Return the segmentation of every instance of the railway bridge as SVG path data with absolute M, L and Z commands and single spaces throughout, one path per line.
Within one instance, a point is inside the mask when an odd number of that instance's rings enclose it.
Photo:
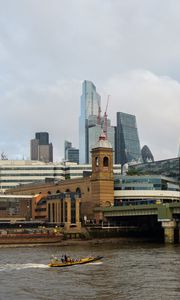
M 103 218 L 107 220 L 109 224 L 113 224 L 115 226 L 126 226 L 127 224 L 141 227 L 145 224 L 147 227 L 152 225 L 152 223 L 157 224 L 164 229 L 164 237 L 165 243 L 174 243 L 175 239 L 175 232 L 178 233 L 178 240 L 180 243 L 180 201 L 176 200 L 168 203 L 161 201 L 145 201 L 130 201 L 121 203 L 121 205 L 101 208 L 97 208 L 96 210 L 101 210 L 102 214 L 103 214 Z

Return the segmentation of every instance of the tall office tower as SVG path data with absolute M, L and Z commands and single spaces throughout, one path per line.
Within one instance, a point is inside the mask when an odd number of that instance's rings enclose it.
M 64 142 L 64 159 L 67 160 L 68 160 L 68 154 L 67 153 L 68 149 L 72 148 L 72 143 L 66 140 Z
M 101 104 L 101 99 L 100 95 L 96 92 L 96 88 L 94 84 L 92 82 L 85 80 L 83 83 L 82 87 L 81 106 L 81 111 L 79 121 L 79 159 L 81 164 L 85 163 L 89 163 L 89 150 L 88 129 L 88 120 L 89 116 L 93 116 L 97 120 L 98 116 L 99 108 Z
M 30 152 L 31 160 L 37 160 L 47 162 L 53 162 L 53 147 L 52 143 L 49 143 L 49 134 L 46 132 L 39 132 L 35 134 L 35 139 L 32 139 L 30 143 Z
M 140 145 L 136 121 L 136 116 L 121 112 L 117 112 L 117 125 L 115 135 L 115 162 L 118 164 L 124 165 L 125 163 L 129 163 L 138 162 L 142 161 Z
M 79 149 L 77 149 L 74 147 L 72 147 L 72 143 L 68 141 L 65 140 L 64 145 L 64 158 L 65 160 L 70 162 L 74 162 L 78 164 L 79 164 Z
M 142 149 L 141 148 L 142 161 L 145 163 L 150 162 L 154 162 L 154 158 L 152 154 L 152 153 L 147 145 L 144 145 Z
M 49 136 L 48 132 L 37 132 L 39 133 L 35 133 L 35 139 L 39 140 L 39 144 L 42 145 L 48 145 L 49 143 Z
M 37 139 L 32 139 L 30 142 L 30 154 L 31 160 L 38 160 L 38 152 L 39 140 Z

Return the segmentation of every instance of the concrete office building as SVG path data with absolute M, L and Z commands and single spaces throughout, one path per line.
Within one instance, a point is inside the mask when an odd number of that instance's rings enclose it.
M 80 114 L 79 123 L 79 160 L 80 164 L 89 163 L 89 156 L 88 135 L 88 117 L 93 116 L 97 119 L 98 114 L 100 105 L 101 105 L 101 99 L 100 95 L 96 92 L 96 88 L 94 84 L 90 81 L 85 80 L 83 83 L 82 88 L 82 92 L 80 110 L 81 110 Z
M 115 162 L 119 164 L 123 165 L 127 163 L 133 163 L 140 162 L 142 161 L 140 144 L 138 135 L 138 131 L 136 121 L 136 117 L 133 115 L 121 112 L 117 112 L 117 125 L 115 135 Z
M 13 160 L 15 161 L 9 160 L 0 160 L 0 193 L 2 193 L 8 189 L 11 189 L 20 186 L 33 183 L 38 185 L 41 181 L 43 185 L 47 180 L 51 182 L 56 182 L 68 179 L 82 178 L 86 174 L 91 174 L 92 170 L 92 166 L 88 164 L 86 165 L 79 165 L 76 163 L 67 162 L 59 163 L 46 163 L 39 161 L 29 161 L 21 160 L 23 161 Z M 114 174 L 121 174 L 121 165 L 113 165 Z
M 47 162 L 53 162 L 53 147 L 52 143 L 49 143 L 49 134 L 46 132 L 39 132 L 35 134 L 35 139 L 32 139 L 30 143 L 30 154 L 31 160 L 37 160 Z

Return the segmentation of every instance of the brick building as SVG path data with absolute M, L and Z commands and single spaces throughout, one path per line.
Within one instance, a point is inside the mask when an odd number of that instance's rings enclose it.
M 113 163 L 113 151 L 111 145 L 103 134 L 99 138 L 99 140 L 92 150 L 92 175 L 88 177 L 60 181 L 54 184 L 55 183 L 25 185 L 9 191 L 12 194 L 28 195 L 28 194 L 36 196 L 32 203 L 32 219 L 44 219 L 52 222 L 65 221 L 69 224 L 73 223 L 73 217 L 77 224 L 81 220 L 96 220 L 98 223 L 102 218 L 101 213 L 95 213 L 94 209 L 98 207 L 103 207 L 112 205 L 114 202 L 114 186 Z M 73 205 L 73 199 L 75 199 L 74 208 Z

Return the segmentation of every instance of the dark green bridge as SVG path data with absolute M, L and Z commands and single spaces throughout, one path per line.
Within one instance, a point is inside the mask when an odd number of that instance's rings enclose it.
M 171 221 L 175 218 L 179 216 L 179 220 L 180 218 L 180 202 L 175 202 L 173 203 L 152 204 L 142 204 L 132 205 L 116 206 L 103 208 L 103 213 L 105 218 L 112 217 L 135 216 L 143 216 L 156 215 L 159 222 L 160 221 Z
M 142 226 L 152 226 L 152 224 L 160 226 L 164 229 L 164 239 L 166 243 L 173 243 L 175 236 L 175 231 L 178 232 L 178 239 L 180 242 L 180 201 L 170 203 L 142 204 L 128 204 L 120 206 L 114 206 L 102 208 L 97 208 L 96 211 L 101 211 L 103 215 L 103 219 L 106 219 L 108 224 L 115 226 L 123 226 L 132 225 L 141 227 Z

